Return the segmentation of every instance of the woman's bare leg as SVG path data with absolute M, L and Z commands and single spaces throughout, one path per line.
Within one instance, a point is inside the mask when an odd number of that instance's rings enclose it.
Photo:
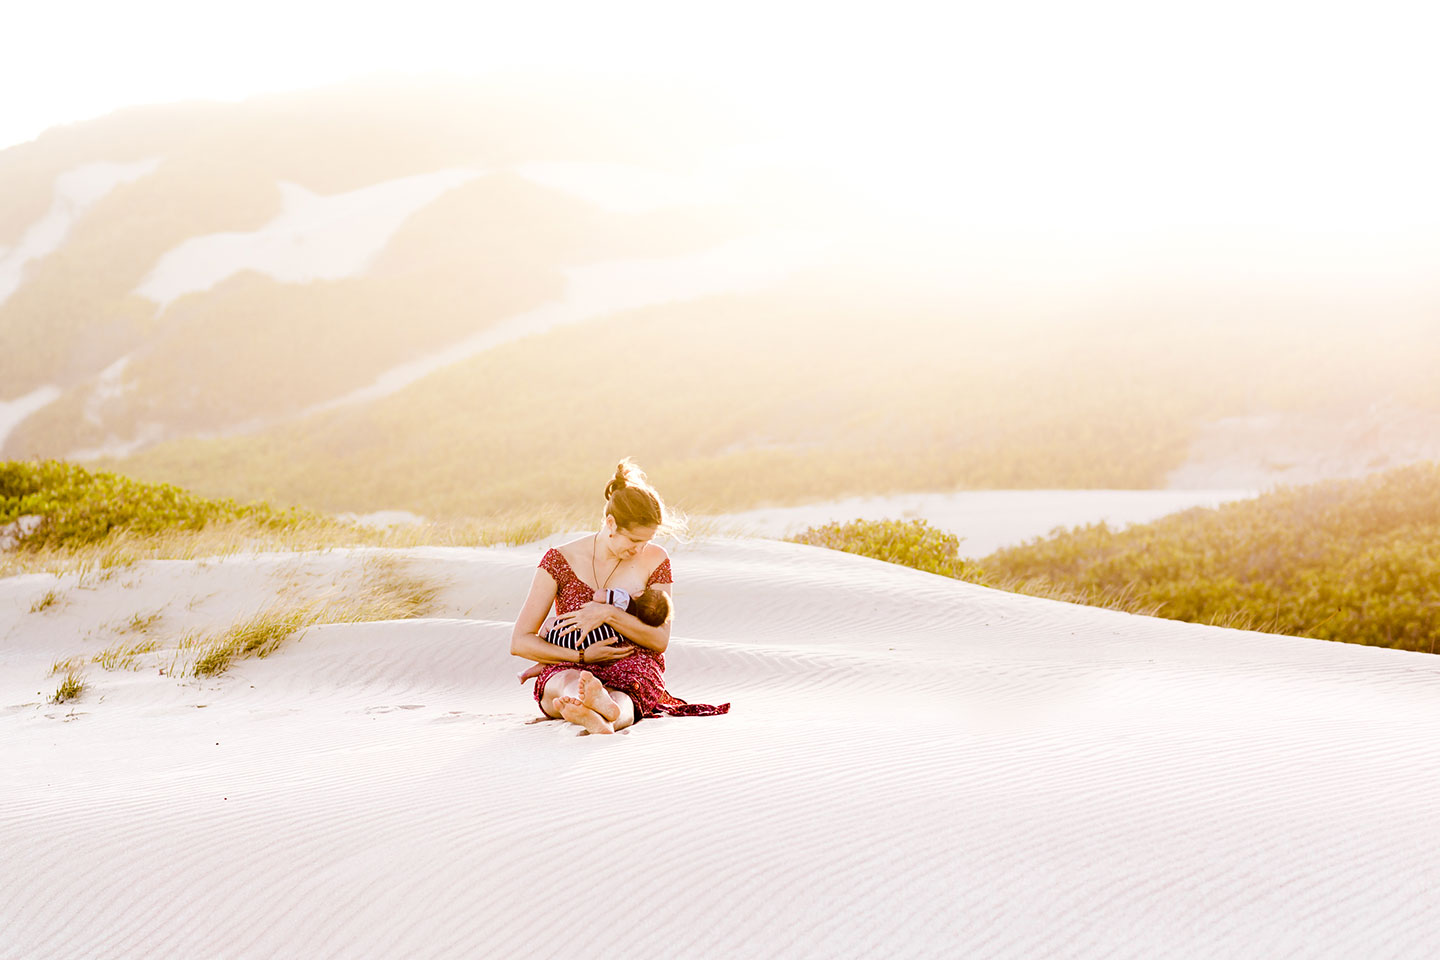
M 579 699 L 581 678 L 590 674 L 577 670 L 565 670 L 553 674 L 546 683 L 539 703 L 543 713 L 552 718 L 561 719 L 561 715 L 554 701 L 558 697 L 564 696 Z
M 618 715 L 612 722 L 615 730 L 619 731 L 633 724 L 636 718 L 633 702 L 630 696 L 623 691 L 610 688 L 606 688 L 609 695 L 618 708 Z
M 577 670 L 565 670 L 553 675 L 545 685 L 540 703 L 542 712 L 553 718 L 563 719 L 582 727 L 592 734 L 607 734 L 615 732 L 611 722 L 584 704 L 581 698 L 581 688 L 584 681 L 597 682 L 590 673 Z
M 565 670 L 552 675 L 545 685 L 540 703 L 542 711 L 552 718 L 563 719 L 581 726 L 593 733 L 609 733 L 632 725 L 635 720 L 634 705 L 629 695 L 622 691 L 605 687 L 588 672 L 576 670 Z M 597 686 L 614 707 L 614 720 L 610 719 L 586 704 L 581 689 L 590 689 L 592 698 L 602 703 L 593 689 Z

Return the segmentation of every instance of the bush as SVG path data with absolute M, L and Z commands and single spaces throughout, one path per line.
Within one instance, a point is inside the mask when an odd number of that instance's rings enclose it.
M 45 518 L 35 530 L 20 541 L 20 549 L 37 550 L 46 547 L 76 547 L 101 541 L 120 530 L 143 535 L 174 529 L 198 530 L 211 523 L 248 520 L 262 527 L 281 528 L 314 518 L 295 510 L 279 511 L 261 503 L 242 505 L 232 500 L 206 500 L 172 485 L 144 483 L 111 473 L 89 471 L 64 461 L 0 462 L 0 527 L 24 515 L 38 515 Z
M 981 574 L 978 567 L 960 557 L 958 552 L 961 538 L 933 527 L 923 520 L 900 521 L 896 520 L 870 521 L 858 519 L 847 523 L 834 523 L 809 529 L 789 539 L 793 542 L 809 544 L 861 555 L 959 579 L 975 579 Z
M 1435 653 L 1440 625 L 1440 463 L 1418 464 L 1365 478 L 1287 489 L 1217 508 L 1192 510 L 1117 532 L 1100 523 L 994 553 L 983 560 L 987 573 L 1011 580 L 1020 591 L 1030 593 L 1057 587 L 1092 595 L 1128 589 L 1142 601 L 1156 605 L 1162 617 Z
M 1440 463 L 1414 465 L 1365 478 L 1287 489 L 1212 509 L 1197 508 L 1117 532 L 1101 522 L 993 553 L 975 565 L 956 556 L 959 540 L 920 521 L 858 521 L 813 528 L 791 540 L 869 556 L 1005 590 L 1196 622 L 1435 653 L 1440 639 Z

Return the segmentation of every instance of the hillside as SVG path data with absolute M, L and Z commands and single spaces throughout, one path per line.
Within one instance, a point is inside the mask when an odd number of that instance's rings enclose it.
M 1044 252 L 935 235 L 877 215 L 835 185 L 779 163 L 758 131 L 679 90 L 515 84 L 469 85 L 441 80 L 339 87 L 228 103 L 144 107 L 56 130 L 0 154 L 0 188 L 19 199 L 0 213 L 0 456 L 89 459 L 144 479 L 182 484 L 201 493 L 338 510 L 406 509 L 441 518 L 575 508 L 589 500 L 594 476 L 621 454 L 637 455 L 671 497 L 699 512 L 862 493 L 966 487 L 1248 487 L 1342 475 L 1440 456 L 1440 342 L 1427 286 L 1356 293 L 1342 276 L 1306 287 L 1262 275 L 1111 276 L 1068 285 L 1046 271 Z
M 984 582 L 1000 583 L 1025 592 L 1068 596 L 1081 601 L 1151 610 L 1167 618 L 1435 653 L 1440 631 L 1440 463 L 1418 464 L 1364 478 L 1287 489 L 1213 509 L 1196 509 L 1118 531 L 1099 523 L 991 554 L 981 561 Z
M 255 435 L 164 443 L 112 465 L 142 478 L 172 480 L 208 493 L 303 503 L 331 511 L 397 507 L 436 517 L 588 504 L 618 450 L 636 456 L 666 494 L 694 513 L 872 492 L 969 488 L 1080 487 L 1132 489 L 1165 486 L 1168 475 L 1186 461 L 1192 436 L 1206 423 L 1255 409 L 1302 410 L 1323 421 L 1328 410 L 1358 406 L 1364 397 L 1396 397 L 1424 411 L 1420 422 L 1440 424 L 1440 406 L 1423 407 L 1440 346 L 1375 363 L 1369 333 L 1332 334 L 1333 356 L 1287 351 L 1295 327 L 1191 327 L 1098 319 L 1056 332 L 1042 316 L 958 315 L 945 307 L 921 304 L 897 311 L 812 274 L 756 294 L 705 299 L 642 310 L 497 346 L 370 404 L 335 410 Z M 645 395 L 643 419 L 624 419 L 625 397 L 637 391 Z M 1364 448 L 1363 468 L 1385 466 L 1387 450 Z M 1416 432 L 1423 452 L 1440 437 Z

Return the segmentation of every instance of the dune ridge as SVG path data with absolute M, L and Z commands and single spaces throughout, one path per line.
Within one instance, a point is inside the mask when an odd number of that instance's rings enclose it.
M 727 717 L 651 719 L 614 738 L 589 737 L 538 716 L 508 654 L 509 625 L 544 546 L 244 555 L 209 561 L 152 561 L 102 577 L 28 575 L 0 581 L 0 731 L 7 774 L 0 839 L 8 868 L 0 882 L 0 958 L 572 956 L 579 933 L 642 954 L 767 957 L 1278 957 L 1429 956 L 1440 922 L 1425 902 L 1440 848 L 1423 798 L 1440 770 L 1440 665 L 1424 655 L 1162 621 L 1001 593 L 859 557 L 795 544 L 715 539 L 673 548 L 679 621 L 667 662 L 670 689 L 687 700 L 734 703 Z M 91 692 L 75 704 L 45 705 L 50 661 L 108 646 L 112 624 L 162 608 L 157 636 L 222 625 L 294 591 L 340 590 L 381 553 L 441 590 L 429 619 L 316 626 L 267 659 L 243 661 L 215 681 L 90 669 Z M 52 589 L 60 601 L 36 613 L 30 606 Z

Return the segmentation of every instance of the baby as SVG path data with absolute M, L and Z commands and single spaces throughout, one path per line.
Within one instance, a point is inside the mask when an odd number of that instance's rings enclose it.
M 673 606 L 670 596 L 663 591 L 647 589 L 634 596 L 619 588 L 594 592 L 594 602 L 609 603 L 632 615 L 649 626 L 661 626 L 672 617 Z M 547 641 L 567 649 L 582 651 L 593 644 L 610 639 L 625 640 L 608 624 L 603 623 L 582 637 L 580 628 L 574 626 L 568 630 L 558 626 L 551 627 L 546 634 Z M 535 663 L 518 675 L 521 683 L 538 675 L 548 664 Z

